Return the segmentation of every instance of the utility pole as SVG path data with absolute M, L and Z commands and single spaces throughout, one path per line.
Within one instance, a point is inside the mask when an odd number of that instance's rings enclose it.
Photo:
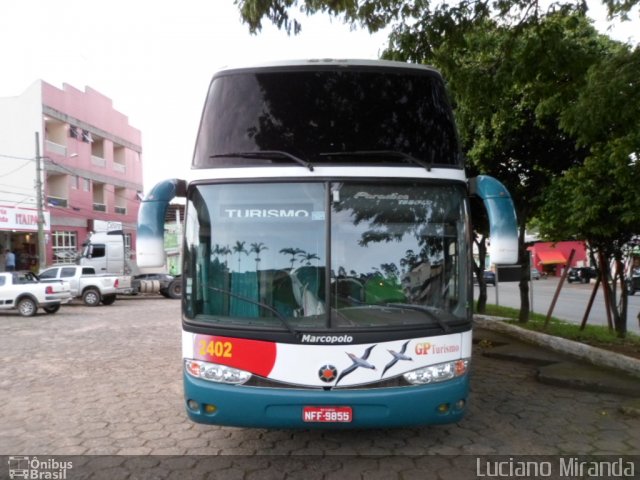
M 37 213 L 37 229 L 38 249 L 37 253 L 39 262 L 39 270 L 43 270 L 46 265 L 46 251 L 44 227 L 45 223 L 43 200 L 42 169 L 41 163 L 43 158 L 40 155 L 40 145 L 39 132 L 35 132 L 36 162 L 36 191 Z

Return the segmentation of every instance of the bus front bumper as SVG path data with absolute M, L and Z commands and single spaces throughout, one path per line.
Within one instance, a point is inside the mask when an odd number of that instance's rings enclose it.
M 466 409 L 469 381 L 469 374 L 445 382 L 425 385 L 391 388 L 338 390 L 261 388 L 215 383 L 192 377 L 184 373 L 184 386 L 186 409 L 191 420 L 198 423 L 233 426 L 267 428 L 372 428 L 403 427 L 430 424 L 440 424 L 458 422 L 462 417 Z M 352 414 L 349 422 L 310 422 L 304 420 L 304 407 L 350 407 Z

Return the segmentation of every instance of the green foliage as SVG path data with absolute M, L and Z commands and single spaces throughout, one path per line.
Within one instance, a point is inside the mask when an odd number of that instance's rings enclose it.
M 590 68 L 586 75 L 586 84 L 575 103 L 569 106 L 563 114 L 561 124 L 566 131 L 575 136 L 582 145 L 591 145 L 625 137 L 633 143 L 632 137 L 637 137 L 640 131 L 640 46 L 632 50 L 624 46 L 618 46 L 601 62 Z M 635 151 L 640 150 L 636 139 Z
M 623 245 L 640 229 L 640 48 L 633 51 L 619 45 L 599 63 L 592 66 L 585 76 L 586 82 L 577 99 L 562 112 L 561 124 L 568 133 L 576 137 L 581 144 L 589 148 L 589 156 L 583 165 L 572 169 L 556 180 L 546 194 L 546 206 L 540 213 L 539 223 L 542 234 L 552 239 L 558 239 L 569 236 L 588 240 L 590 244 L 610 257 L 621 258 Z
M 596 148 L 581 167 L 573 168 L 551 185 L 546 194 L 546 203 L 539 215 L 540 234 L 554 240 L 571 238 L 587 239 L 590 245 L 610 257 L 621 258 L 623 247 L 640 229 L 640 162 L 630 162 L 629 147 L 625 141 L 613 141 Z
M 582 14 L 554 14 L 512 27 L 487 19 L 466 23 L 462 33 L 432 41 L 428 34 L 420 37 L 415 26 L 404 31 L 404 35 L 393 35 L 385 57 L 431 63 L 441 70 L 448 82 L 456 107 L 456 115 L 464 150 L 474 170 L 496 176 L 507 186 L 515 200 L 522 229 L 542 203 L 542 193 L 553 177 L 582 162 L 588 151 L 576 147 L 576 141 L 559 127 L 558 118 L 565 107 L 575 101 L 588 69 L 602 58 L 609 45 L 593 28 Z

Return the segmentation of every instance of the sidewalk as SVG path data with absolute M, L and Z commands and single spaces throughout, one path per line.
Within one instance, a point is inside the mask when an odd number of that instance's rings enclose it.
M 494 317 L 474 315 L 474 342 L 480 346 L 484 356 L 537 365 L 538 369 L 537 380 L 542 383 L 587 391 L 622 394 L 629 397 L 629 401 L 620 406 L 621 413 L 640 418 L 640 360 L 565 339 L 523 329 Z

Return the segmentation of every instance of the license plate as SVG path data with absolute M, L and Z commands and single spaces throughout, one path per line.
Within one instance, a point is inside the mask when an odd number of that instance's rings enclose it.
M 317 406 L 308 406 L 303 408 L 303 421 L 306 422 L 341 423 L 348 423 L 352 422 L 353 413 L 351 407 Z

